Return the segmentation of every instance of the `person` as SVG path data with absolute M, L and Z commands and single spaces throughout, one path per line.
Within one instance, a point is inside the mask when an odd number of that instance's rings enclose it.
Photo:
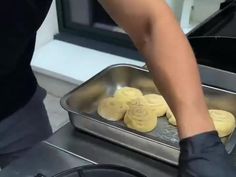
M 209 117 L 207 108 L 204 98 L 196 62 L 193 52 L 187 40 L 169 7 L 164 0 L 98 0 L 104 8 L 111 16 L 128 34 L 140 52 L 145 57 L 149 68 L 158 87 L 176 116 L 178 125 L 179 135 L 181 139 L 180 146 L 181 150 L 179 170 L 179 176 L 184 177 L 191 177 L 195 176 L 208 177 L 234 176 L 235 170 L 214 128 L 214 125 Z M 33 53 L 36 33 L 46 15 L 52 0 L 33 0 L 29 1 L 25 0 L 19 1 L 9 0 L 0 7 L 2 25 L 1 29 L 1 44 L 0 51 L 3 55 L 0 64 L 0 77 L 3 84 L 0 89 L 2 98 L 0 114 L 0 163 L 4 165 L 37 142 L 49 136 L 51 132 L 47 118 L 41 117 L 47 117 L 42 102 L 44 95 L 37 84 L 30 67 L 30 62 Z M 214 172 L 208 171 L 214 167 Z
M 8 165 L 12 161 L 23 154 L 35 144 L 49 137 L 52 133 L 47 114 L 43 104 L 43 100 L 46 94 L 45 90 L 39 87 L 31 69 L 30 64 L 34 49 L 36 33 L 45 18 L 51 3 L 51 0 L 24 0 L 20 1 L 14 0 L 8 0 L 1 4 L 0 9 L 0 22 L 1 20 L 0 37 L 1 40 L 0 49 L 1 58 L 0 63 L 0 95 L 1 99 L 0 106 L 0 167 L 2 168 Z

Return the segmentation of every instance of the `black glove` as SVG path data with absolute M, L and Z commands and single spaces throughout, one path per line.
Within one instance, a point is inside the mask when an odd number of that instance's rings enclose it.
M 221 141 L 216 131 L 212 131 L 181 140 L 180 145 L 181 152 L 179 160 L 179 177 L 236 177 L 236 170 L 231 161 L 229 156 L 226 151 L 224 146 Z

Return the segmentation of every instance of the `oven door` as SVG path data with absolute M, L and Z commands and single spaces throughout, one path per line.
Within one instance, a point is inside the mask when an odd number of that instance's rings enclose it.
M 236 53 L 236 0 L 229 0 L 221 4 L 221 8 L 214 14 L 199 25 L 187 34 L 187 36 L 196 56 L 197 60 L 200 65 L 200 74 L 201 72 L 203 82 L 210 85 L 223 88 L 232 91 L 236 91 Z
M 210 37 L 203 36 L 201 37 L 193 37 L 189 38 L 189 40 L 196 56 L 198 63 L 204 65 L 231 72 L 236 73 L 236 37 Z
M 236 26 L 236 0 L 228 0 L 221 4 L 221 8 L 215 13 L 192 30 L 187 35 L 192 46 L 198 59 L 199 64 L 202 64 L 222 69 L 236 73 L 236 64 L 232 65 L 236 58 Z

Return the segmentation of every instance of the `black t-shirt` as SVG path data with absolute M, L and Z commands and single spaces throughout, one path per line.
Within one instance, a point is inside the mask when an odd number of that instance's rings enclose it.
M 27 103 L 34 93 L 37 85 L 37 83 L 30 66 L 35 44 L 36 33 L 38 29 L 41 25 L 43 21 L 46 16 L 52 1 L 53 0 L 8 0 L 1 3 L 0 10 L 0 100 L 0 121 L 15 112 L 22 107 Z
M 216 131 L 211 131 L 213 132 L 208 132 L 201 134 L 185 139 L 183 139 L 180 143 L 181 152 L 179 162 L 180 166 L 179 167 L 179 177 L 236 177 L 236 169 L 233 164 L 229 156 L 226 151 L 224 146 L 221 141 Z

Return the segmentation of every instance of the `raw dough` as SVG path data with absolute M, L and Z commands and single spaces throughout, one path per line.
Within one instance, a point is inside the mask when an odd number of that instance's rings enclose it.
M 235 127 L 235 118 L 233 114 L 229 112 L 223 110 L 211 109 L 209 111 L 210 116 L 212 119 L 217 132 L 218 132 L 219 137 L 221 138 L 229 135 L 234 131 Z M 175 126 L 177 125 L 175 117 L 169 108 L 168 109 L 166 115 L 167 118 L 169 123 Z
M 127 104 L 113 97 L 109 97 L 100 101 L 98 105 L 98 109 L 97 111 L 99 115 L 105 119 L 112 121 L 117 121 L 123 119 L 124 116 L 129 107 L 128 106 Z
M 130 87 L 124 87 L 120 89 L 115 92 L 114 97 L 126 103 L 128 103 L 128 102 L 141 96 L 143 96 L 142 92 L 138 89 Z
M 166 113 L 168 107 L 166 102 L 164 98 L 160 95 L 154 94 L 149 94 L 144 96 L 148 104 L 148 105 L 153 111 L 156 115 L 158 117 L 164 116 Z
M 148 106 L 131 106 L 127 112 L 126 113 L 124 119 L 124 123 L 130 128 L 136 130 L 140 132 L 149 132 L 153 130 L 157 125 L 157 119 L 155 115 L 153 113 Z
M 148 103 L 144 96 L 141 96 L 135 99 L 130 100 L 132 101 L 128 101 L 128 103 L 127 103 L 129 107 L 136 106 L 147 106 L 148 104 Z
M 219 137 L 224 137 L 229 135 L 234 131 L 235 127 L 235 119 L 234 115 L 229 112 L 222 110 L 210 109 L 212 110 L 209 110 L 210 117 L 213 119 L 213 122 L 218 133 Z
M 168 120 L 168 122 L 172 125 L 177 126 L 177 124 L 176 119 L 174 115 L 170 109 L 171 108 L 167 108 L 166 116 Z

